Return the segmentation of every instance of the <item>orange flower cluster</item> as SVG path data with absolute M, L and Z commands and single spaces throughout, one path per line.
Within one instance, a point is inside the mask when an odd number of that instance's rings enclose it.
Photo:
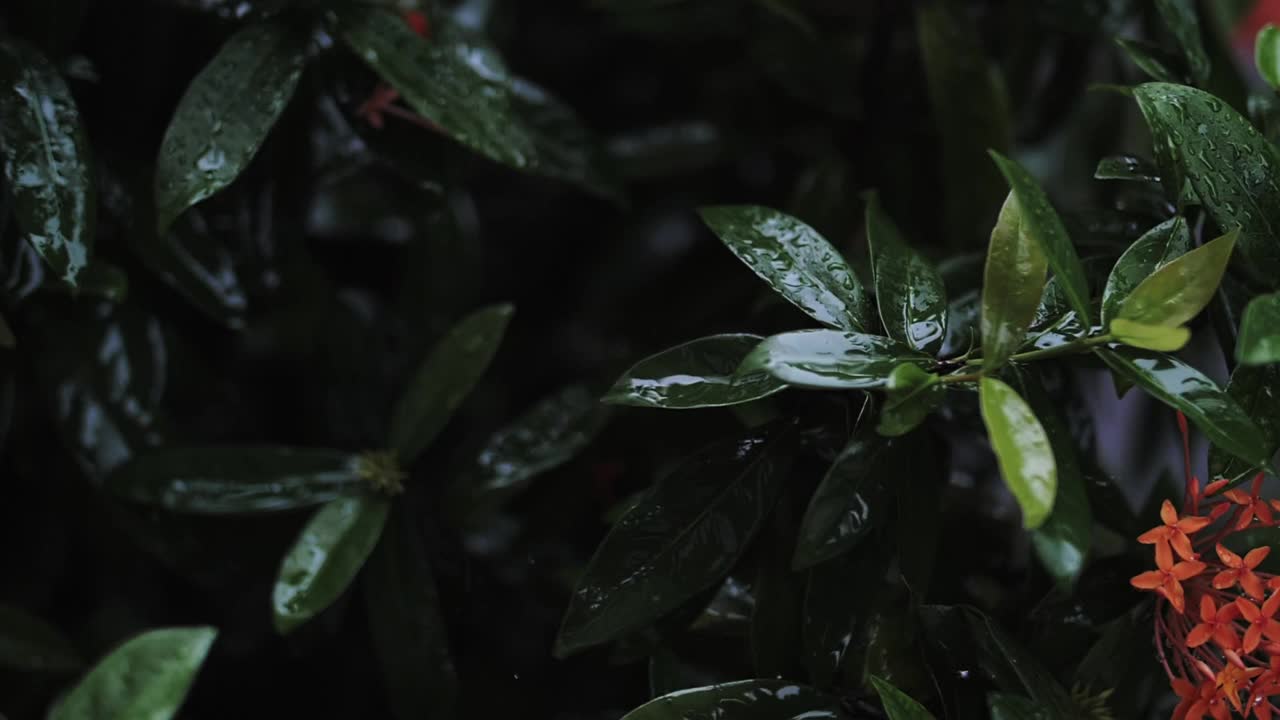
M 1134 588 L 1155 592 L 1161 597 L 1156 609 L 1155 640 L 1158 655 L 1180 700 L 1172 719 L 1177 720 L 1230 720 L 1233 710 L 1240 716 L 1269 720 L 1280 711 L 1280 577 L 1258 570 L 1272 549 L 1266 546 L 1254 548 L 1241 556 L 1223 545 L 1230 536 L 1250 528 L 1278 526 L 1280 502 L 1259 497 L 1263 475 L 1254 478 L 1250 492 L 1227 488 L 1229 481 L 1221 478 L 1201 489 L 1198 480 L 1189 471 L 1186 498 L 1181 515 L 1169 499 L 1161 507 L 1162 524 L 1140 535 L 1138 542 L 1154 546 L 1156 569 L 1131 578 Z M 1179 424 L 1186 439 L 1186 420 L 1179 414 Z

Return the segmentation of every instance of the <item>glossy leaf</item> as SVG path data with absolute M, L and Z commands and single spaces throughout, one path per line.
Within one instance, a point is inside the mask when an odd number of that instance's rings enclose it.
M 338 26 L 347 45 L 402 96 L 414 111 L 426 118 L 452 139 L 493 160 L 518 168 L 527 168 L 536 162 L 537 152 L 533 139 L 514 111 L 510 87 L 511 79 L 500 58 L 487 45 L 470 42 L 458 34 L 429 41 L 420 37 L 397 15 L 380 8 L 352 5 L 343 8 L 338 15 Z
M 180 101 L 162 141 L 156 163 L 155 196 L 157 232 L 162 235 L 182 212 L 230 185 L 249 164 L 292 97 L 305 64 L 306 34 L 285 23 L 250 24 L 231 36 L 212 60 L 196 75 Z
M 887 716 L 889 720 L 934 720 L 934 716 L 920 704 L 887 681 L 879 677 L 872 675 L 869 679 L 880 698 Z
M 1057 469 L 1052 447 L 1047 434 L 1030 407 L 1013 389 L 1004 382 L 985 376 L 980 383 L 980 399 L 981 413 L 1004 480 L 1022 509 L 1024 526 L 1029 529 L 1038 528 L 1043 524 L 1053 508 L 1058 486 Z
M 167 720 L 176 715 L 217 634 L 212 627 L 159 629 L 143 633 L 125 642 L 95 665 L 50 712 L 49 720 L 96 720 L 102 718 L 146 718 L 150 720 Z
M 1156 0 L 1155 5 L 1186 57 L 1193 81 L 1200 86 L 1208 82 L 1210 76 L 1211 64 L 1202 39 L 1200 25 L 1194 0 Z
M 866 230 L 872 266 L 877 305 L 883 326 L 889 336 L 925 353 L 936 354 L 945 336 L 947 303 L 942 278 L 934 267 L 905 243 L 897 227 L 881 206 L 877 195 L 873 192 L 867 195 Z
M 887 437 L 895 437 L 905 434 L 921 424 L 929 414 L 941 404 L 945 397 L 945 387 L 940 383 L 937 375 L 927 372 L 912 364 L 902 364 L 891 372 L 886 385 L 886 400 L 880 411 L 876 432 Z
M 982 294 L 981 330 L 984 371 L 993 371 L 1003 364 L 1022 344 L 1033 320 L 1045 286 L 1048 261 L 1039 244 L 1023 231 L 1020 205 L 1012 192 L 1006 199 L 992 232 L 986 258 Z
M 24 672 L 67 672 L 79 669 L 83 664 L 82 659 L 69 640 L 59 630 L 43 620 L 15 607 L 0 604 L 0 668 Z
M 1094 178 L 1102 180 L 1122 180 L 1152 182 L 1160 182 L 1159 170 L 1149 162 L 1135 156 L 1127 155 L 1113 155 L 1101 158 L 1094 172 Z
M 716 407 L 740 404 L 769 396 L 786 388 L 786 384 L 763 371 L 737 373 L 742 361 L 762 340 L 761 336 L 745 334 L 724 334 L 697 339 L 654 354 L 638 362 L 623 374 L 603 398 L 604 403 L 673 409 Z
M 329 502 L 314 514 L 283 559 L 273 592 L 272 605 L 274 626 L 282 634 L 287 634 L 331 605 L 349 586 L 378 542 L 388 515 L 389 502 L 385 497 L 364 496 L 338 499 Z
M 783 445 L 791 434 L 782 429 L 734 442 L 715 445 L 695 454 L 658 482 L 650 492 L 617 523 L 598 548 L 574 589 L 555 645 L 558 657 L 611 640 L 648 624 L 724 578 L 765 520 L 783 483 L 788 461 Z
M 1273 90 L 1280 90 L 1280 29 L 1269 22 L 1258 31 L 1255 41 L 1254 49 L 1255 65 L 1261 77 Z
M 1071 307 L 1086 325 L 1090 317 L 1088 287 L 1082 264 L 1059 216 L 1032 175 L 1018 163 L 992 151 L 992 157 L 1009 184 L 1012 195 L 1017 203 L 1020 230 L 1038 244 Z
M 585 127 L 572 108 L 552 95 L 545 89 L 523 78 L 511 76 L 507 82 L 513 113 L 525 124 L 525 130 L 533 144 L 535 153 L 528 170 L 540 175 L 573 183 L 606 199 L 619 199 L 622 193 L 607 162 L 601 141 Z
M 1124 38 L 1118 36 L 1115 41 L 1133 63 L 1152 79 L 1163 82 L 1179 82 L 1179 76 L 1170 66 L 1163 52 L 1148 43 Z
M 1241 323 L 1236 346 L 1236 358 L 1242 364 L 1255 365 L 1280 362 L 1280 292 L 1255 297 L 1246 307 Z
M 1266 436 L 1234 400 L 1200 372 L 1173 357 L 1145 351 L 1099 349 L 1094 352 L 1119 376 L 1140 387 L 1162 402 L 1182 412 L 1216 445 L 1252 466 L 1269 467 L 1271 454 Z
M 437 343 L 417 369 L 393 411 L 389 443 L 404 464 L 409 464 L 430 445 L 487 369 L 504 335 L 513 310 L 511 305 L 501 304 L 483 308 L 462 319 Z
M 1260 430 L 1265 442 L 1265 454 L 1271 458 L 1280 447 L 1280 365 L 1270 364 L 1263 366 L 1239 366 L 1234 370 L 1226 387 L 1226 394 L 1235 401 Z M 1213 444 L 1209 451 L 1209 468 L 1210 478 L 1228 477 L 1233 478 L 1254 468 L 1254 464 L 1236 458 Z
M 823 694 L 812 688 L 777 679 L 762 679 L 741 681 L 677 691 L 655 699 L 627 713 L 621 720 L 710 720 L 731 717 L 735 720 L 840 720 L 843 716 L 838 698 Z
M 1180 216 L 1176 216 L 1150 229 L 1135 241 L 1118 259 L 1107 280 L 1102 297 L 1102 319 L 1105 327 L 1116 316 L 1128 295 L 1154 272 L 1192 249 L 1192 240 L 1186 221 Z
M 1241 228 L 1237 244 L 1244 267 L 1264 282 L 1274 286 L 1280 276 L 1280 244 L 1276 240 L 1280 222 L 1280 152 L 1247 121 L 1216 96 L 1186 86 L 1160 83 L 1147 83 L 1135 89 L 1134 94 L 1152 132 L 1155 147 L 1165 153 L 1179 175 L 1173 182 L 1181 183 L 1181 176 L 1185 176 L 1218 227 L 1228 229 Z
M 0 41 L 0 149 L 8 191 L 13 197 L 13 212 L 32 247 L 65 282 L 74 286 L 90 260 L 96 223 L 96 197 L 89 142 L 72 95 L 56 67 L 37 50 L 11 37 Z
M 1213 298 L 1229 260 L 1238 235 L 1238 229 L 1215 239 L 1160 266 L 1129 293 L 1122 303 L 1116 317 L 1145 325 L 1171 327 L 1178 327 L 1194 318 Z
M 764 340 L 743 360 L 738 373 L 767 372 L 778 380 L 795 386 L 830 389 L 865 389 L 885 386 L 891 372 L 901 364 L 908 363 L 923 367 L 930 367 L 934 361 L 887 337 L 830 330 L 806 330 L 775 335 Z
M 107 480 L 107 488 L 115 494 L 135 502 L 162 507 L 177 512 L 208 514 L 230 514 L 281 511 L 321 504 L 345 495 L 358 494 L 369 485 L 359 477 L 359 456 L 335 450 L 260 446 L 212 447 L 168 448 L 140 454 L 114 472 Z
M 868 325 L 861 282 L 837 250 L 815 230 L 799 220 L 784 213 L 759 206 L 721 206 L 702 208 L 701 217 L 730 250 L 781 296 L 821 323 L 839 329 L 858 332 Z
M 854 642 L 859 627 L 865 620 L 885 591 L 874 583 L 850 582 L 851 578 L 880 578 L 884 576 L 887 559 L 883 548 L 868 544 L 819 564 L 809 570 L 803 609 L 802 634 L 805 666 L 812 684 L 821 688 L 833 687 L 841 676 L 841 669 L 852 660 L 851 654 L 861 650 Z
M 887 474 L 898 459 L 891 453 L 892 441 L 869 434 L 855 436 L 836 458 L 813 494 L 800 525 L 792 567 L 796 569 L 807 568 L 848 551 L 867 535 L 889 512 L 885 482 Z
M 1150 325 L 1121 318 L 1111 321 L 1110 333 L 1117 342 L 1136 348 L 1168 352 L 1176 351 L 1184 347 L 1191 337 L 1191 331 L 1184 326 L 1172 327 L 1161 325 Z

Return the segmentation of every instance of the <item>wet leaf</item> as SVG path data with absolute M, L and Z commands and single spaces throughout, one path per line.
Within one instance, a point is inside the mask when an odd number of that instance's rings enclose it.
M 866 230 L 871 259 L 877 304 L 882 323 L 889 336 L 927 354 L 936 354 L 945 336 L 947 303 L 943 281 L 935 268 L 905 243 L 897 227 L 880 206 L 878 197 L 874 192 L 867 195 Z
M 1271 455 L 1269 443 L 1262 431 L 1233 399 L 1197 370 L 1172 357 L 1148 351 L 1096 349 L 1095 353 L 1119 376 L 1140 387 L 1162 402 L 1182 412 L 1216 445 L 1252 466 L 1269 467 Z
M 1159 170 L 1148 161 L 1138 157 L 1129 155 L 1114 155 L 1104 157 L 1100 160 L 1094 174 L 1094 179 L 1107 180 L 1116 180 L 1154 182 L 1160 182 Z
M 735 720 L 840 720 L 843 716 L 838 698 L 823 694 L 814 689 L 782 680 L 762 680 L 740 681 L 678 691 L 653 700 L 623 716 L 622 720 L 708 720 L 731 717 Z
M 1184 326 L 1174 327 L 1159 325 L 1149 325 L 1120 318 L 1111 321 L 1110 333 L 1116 341 L 1135 348 L 1168 352 L 1176 351 L 1184 347 L 1191 337 L 1191 331 Z
M 743 360 L 738 373 L 767 372 L 775 378 L 788 384 L 803 387 L 830 389 L 863 389 L 883 387 L 894 369 L 905 362 L 927 368 L 934 362 L 903 344 L 882 336 L 826 330 L 806 330 L 775 335 L 764 340 Z
M 869 679 L 880 698 L 887 716 L 889 720 L 934 720 L 934 716 L 917 702 L 885 680 L 873 675 Z
M 775 210 L 757 206 L 722 206 L 702 208 L 701 217 L 730 250 L 780 295 L 819 322 L 832 327 L 856 332 L 869 325 L 861 282 L 837 250 L 817 232 L 800 220 Z
M 1131 292 L 1156 271 L 1192 249 L 1192 239 L 1185 220 L 1180 216 L 1176 216 L 1150 229 L 1134 242 L 1117 261 L 1108 278 L 1104 289 L 1102 303 L 1102 319 L 1104 327 L 1118 314 L 1122 305 Z
M 1116 318 L 1151 326 L 1178 327 L 1191 320 L 1212 300 L 1227 266 L 1239 232 L 1234 230 L 1160 266 L 1131 291 L 1121 304 Z
M 330 606 L 349 586 L 378 542 L 386 520 L 390 503 L 385 497 L 364 496 L 337 499 L 325 504 L 313 515 L 283 559 L 273 592 L 272 605 L 274 626 L 282 634 L 287 634 Z
M 792 433 L 777 429 L 736 442 L 714 445 L 696 454 L 660 480 L 648 494 L 617 523 L 598 548 L 578 582 L 570 601 L 555 645 L 559 657 L 614 639 L 644 626 L 677 608 L 681 603 L 720 581 L 732 568 L 772 508 L 790 460 L 782 447 Z
M 1210 59 L 1203 44 L 1200 25 L 1194 0 L 1156 0 L 1155 5 L 1186 57 L 1193 81 L 1198 85 L 1205 85 L 1209 80 L 1211 69 Z
M 769 396 L 786 388 L 786 384 L 761 371 L 737 373 L 744 358 L 764 339 L 760 336 L 745 334 L 724 334 L 697 339 L 646 357 L 626 371 L 603 398 L 604 403 L 673 409 L 716 407 L 740 404 Z
M 877 432 L 885 437 L 894 437 L 903 435 L 920 425 L 930 413 L 942 403 L 945 397 L 945 388 L 938 380 L 938 376 L 927 372 L 912 364 L 898 365 L 890 374 L 886 386 L 886 400 L 880 411 Z
M 980 385 L 981 413 L 1004 480 L 1022 509 L 1024 526 L 1029 529 L 1039 528 L 1045 521 L 1053 508 L 1058 487 L 1057 469 L 1052 447 L 1046 432 L 1027 403 L 1010 387 L 1000 380 L 984 376 Z
M 807 568 L 846 552 L 851 549 L 888 515 L 888 498 L 885 484 L 886 474 L 901 458 L 892 453 L 892 441 L 865 432 L 855 436 L 836 458 L 811 498 L 800 527 L 792 567 L 796 569 Z
M 1145 42 L 1118 37 L 1114 40 L 1133 63 L 1151 78 L 1158 81 L 1175 83 L 1180 81 L 1178 73 L 1171 69 L 1168 57 L 1158 48 Z
M 1255 297 L 1246 307 L 1241 323 L 1236 348 L 1236 358 L 1241 364 L 1255 365 L 1280 362 L 1280 292 Z
M 96 720 L 100 718 L 146 718 L 150 720 L 167 720 L 177 713 L 217 634 L 213 627 L 171 628 L 148 631 L 128 640 L 96 664 L 88 673 L 49 713 L 50 720 Z
M 991 372 L 998 368 L 1023 344 L 1040 302 L 1045 285 L 1048 261 L 1039 244 L 1023 230 L 1022 217 L 1017 198 L 1011 193 L 1006 200 L 991 234 L 984 272 L 981 308 L 981 326 L 984 371 Z
M 1266 457 L 1273 457 L 1280 444 L 1280 365 L 1271 364 L 1263 366 L 1240 366 L 1234 370 L 1226 388 L 1227 395 L 1234 400 L 1259 429 L 1264 439 Z M 1254 468 L 1254 464 L 1236 458 L 1215 444 L 1209 449 L 1209 468 L 1210 478 L 1228 477 L 1233 478 Z
M 33 248 L 65 282 L 75 287 L 79 276 L 89 263 L 96 224 L 96 199 L 89 143 L 72 95 L 55 66 L 37 50 L 11 37 L 0 41 L 0 149 L 4 162 L 4 173 L 18 223 Z
M 398 16 L 380 8 L 353 5 L 343 8 L 338 15 L 338 26 L 347 45 L 403 97 L 414 110 L 440 128 L 441 132 L 467 147 L 493 160 L 522 170 L 536 163 L 537 151 L 533 138 L 516 115 L 510 85 L 512 81 L 500 57 L 486 44 L 468 40 L 459 33 L 427 41 L 420 37 Z
M 619 199 L 622 193 L 608 165 L 601 141 L 583 125 L 582 121 L 570 107 L 539 86 L 525 79 L 512 76 L 507 84 L 514 114 L 522 120 L 535 149 L 535 156 L 528 170 L 537 174 L 573 183 L 606 199 Z
M 165 508 L 175 512 L 206 514 L 232 514 L 281 511 L 326 503 L 339 497 L 361 493 L 369 484 L 359 476 L 359 456 L 337 450 L 260 446 L 208 447 L 168 448 L 142 453 L 113 472 L 106 482 L 108 490 L 131 501 Z
M 1090 317 L 1088 287 L 1082 264 L 1059 216 L 1032 175 L 1018 163 L 992 151 L 992 157 L 1009 184 L 1012 195 L 1017 205 L 1020 230 L 1038 244 L 1071 307 L 1086 326 Z
M 59 630 L 43 620 L 15 607 L 0 604 L 0 667 L 21 672 L 68 672 L 76 670 L 83 666 L 83 660 L 70 641 Z
M 1255 41 L 1254 49 L 1255 65 L 1260 75 L 1273 90 L 1280 90 L 1280 29 L 1269 22 L 1258 31 Z
M 1147 83 L 1135 89 L 1135 96 L 1151 130 L 1155 147 L 1175 166 L 1172 188 L 1180 188 L 1184 175 L 1218 227 L 1228 230 L 1240 227 L 1240 235 L 1237 243 L 1243 266 L 1263 282 L 1274 286 L 1280 276 L 1280 251 L 1276 231 L 1280 226 L 1280 184 L 1276 181 L 1280 166 L 1280 152 L 1242 117 L 1220 99 L 1208 93 L 1185 86 L 1161 83 Z
M 501 304 L 483 308 L 462 319 L 442 338 L 421 363 L 397 404 L 392 415 L 389 444 L 406 466 L 429 446 L 487 369 L 504 335 L 513 310 L 511 305 Z
M 852 644 L 859 624 L 865 621 L 885 590 L 881 581 L 885 574 L 885 561 L 883 549 L 873 545 L 865 545 L 852 552 L 837 556 L 810 569 L 804 602 L 802 630 L 804 655 L 803 660 L 811 682 L 819 688 L 831 687 L 837 682 L 841 668 L 859 648 Z M 868 582 L 851 582 L 851 578 L 866 578 Z
M 155 166 L 155 198 L 157 234 L 162 235 L 182 212 L 230 185 L 249 164 L 293 95 L 305 63 L 306 35 L 299 29 L 282 22 L 248 25 L 234 34 L 192 81 L 178 105 L 163 138 Z

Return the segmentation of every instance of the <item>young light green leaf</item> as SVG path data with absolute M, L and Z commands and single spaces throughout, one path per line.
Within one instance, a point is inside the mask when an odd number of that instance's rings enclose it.
M 1145 390 L 1157 399 L 1182 412 L 1217 446 L 1246 462 L 1248 466 L 1270 468 L 1272 449 L 1265 435 L 1234 400 L 1200 372 L 1173 357 L 1151 352 L 1134 350 L 1112 350 L 1100 348 L 1094 351 L 1117 375 Z
M 760 336 L 747 334 L 724 334 L 700 338 L 657 353 L 638 362 L 623 374 L 603 398 L 603 402 L 622 405 L 675 409 L 718 407 L 741 404 L 769 396 L 786 388 L 786 384 L 763 372 L 736 373 L 744 358 L 764 339 Z
M 1088 287 L 1082 264 L 1059 216 L 1032 175 L 1018 163 L 993 151 L 990 155 L 1007 180 L 1018 207 L 1019 229 L 1039 245 L 1072 309 L 1076 312 L 1078 318 L 1087 326 L 1090 318 Z
M 1009 193 L 992 231 L 985 264 L 982 295 L 981 328 L 984 370 L 993 371 L 1003 364 L 1021 345 L 1033 320 L 1045 286 L 1048 261 L 1040 245 L 1023 231 L 1021 212 L 1015 194 Z
M 781 679 L 761 679 L 732 682 L 681 690 L 659 697 L 627 713 L 621 720 L 688 720 L 718 718 L 740 718 L 744 720 L 780 720 L 787 717 L 793 720 L 836 720 L 843 716 L 839 698 L 824 694 L 812 688 Z
M 84 663 L 71 642 L 59 630 L 43 620 L 15 607 L 0 604 L 0 667 L 21 672 L 67 672 L 77 670 Z
M 1104 157 L 1099 161 L 1094 174 L 1094 179 L 1151 182 L 1160 182 L 1159 170 L 1147 160 L 1131 155 L 1113 155 Z
M 857 332 L 868 325 L 861 282 L 838 251 L 815 230 L 799 220 L 782 212 L 758 206 L 720 206 L 701 209 L 702 219 L 730 250 L 781 296 L 821 323 L 840 329 Z
M 937 375 L 925 371 L 913 364 L 904 364 L 897 367 L 890 373 L 886 386 L 886 401 L 880 412 L 876 429 L 879 434 L 890 438 L 903 435 L 920 425 L 929 414 L 940 405 L 945 396 L 945 388 L 939 381 Z
M 1250 301 L 1244 312 L 1236 345 L 1236 357 L 1239 362 L 1246 365 L 1255 365 L 1280 362 L 1280 293 L 1273 293 L 1259 296 Z
M 1058 485 L 1056 462 L 1048 435 L 1027 403 L 1010 387 L 1002 381 L 985 376 L 980 382 L 980 408 L 1002 475 L 1022 510 L 1024 526 L 1029 529 L 1039 528 L 1049 515 L 1053 507 Z
M 1168 173 L 1162 168 L 1168 189 L 1176 193 L 1186 178 L 1219 228 L 1241 228 L 1237 243 L 1245 268 L 1261 281 L 1273 286 L 1280 282 L 1280 202 L 1280 152 L 1247 121 L 1222 100 L 1206 92 L 1180 85 L 1161 83 L 1147 83 L 1135 89 L 1134 94 L 1152 132 L 1154 146 L 1171 165 Z
M 88 673 L 50 712 L 48 720 L 98 720 L 102 718 L 146 718 L 150 720 L 168 720 L 176 715 L 217 634 L 213 627 L 171 628 L 148 631 L 128 640 L 96 664 Z
M 1161 325 L 1151 325 L 1121 318 L 1111 321 L 1110 334 L 1115 340 L 1131 347 L 1168 352 L 1176 351 L 1184 347 L 1191 337 L 1190 330 L 1184 326 L 1173 327 Z
M 792 565 L 793 569 L 805 569 L 849 551 L 886 517 L 889 511 L 885 477 L 901 459 L 892 452 L 892 441 L 867 433 L 858 433 L 835 459 L 812 496 L 800 525 Z
M 1164 82 L 1179 82 L 1178 74 L 1170 68 L 1168 61 L 1163 52 L 1153 45 L 1140 41 L 1120 37 L 1116 37 L 1115 42 L 1135 65 L 1153 79 Z
M 934 720 L 934 716 L 920 704 L 887 681 L 872 674 L 869 679 L 880 698 L 886 714 L 889 720 Z
M 184 210 L 229 186 L 249 164 L 293 95 L 305 62 L 307 34 L 288 24 L 274 22 L 249 25 L 235 33 L 192 81 L 181 100 L 163 138 L 156 163 L 155 198 L 157 233 L 162 235 Z
M 1192 249 L 1192 239 L 1186 221 L 1180 216 L 1176 216 L 1150 229 L 1135 241 L 1118 259 L 1109 276 L 1104 289 L 1102 301 L 1102 320 L 1105 328 L 1118 313 L 1124 301 L 1135 288 L 1154 272 Z
M 390 503 L 386 497 L 363 496 L 336 499 L 323 506 L 312 517 L 283 559 L 273 592 L 272 605 L 274 626 L 282 634 L 287 634 L 331 605 L 352 582 L 379 540 L 386 520 Z
M 878 309 L 884 327 L 889 336 L 929 354 L 936 354 L 945 336 L 947 303 L 943 281 L 935 268 L 905 243 L 897 227 L 881 207 L 877 193 L 871 192 L 866 195 L 866 230 Z
M 1202 86 L 1208 82 L 1211 70 L 1210 59 L 1204 46 L 1194 0 L 1156 0 L 1156 7 L 1174 36 L 1186 57 L 1193 82 Z
M 1238 228 L 1159 267 L 1128 294 L 1122 303 L 1116 317 L 1149 326 L 1178 327 L 1191 320 L 1212 300 L 1226 268 L 1239 233 Z
M 934 361 L 907 346 L 885 337 L 832 330 L 805 330 L 775 335 L 761 342 L 743 361 L 738 374 L 764 372 L 787 384 L 803 387 L 830 389 L 865 389 L 885 386 L 891 372 L 901 364 L 908 363 L 923 367 L 930 367 Z
M 512 305 L 500 304 L 480 309 L 459 321 L 437 344 L 419 366 L 393 411 L 388 443 L 405 465 L 409 464 L 429 446 L 473 388 L 488 367 L 504 335 L 513 310 Z
M 1266 445 L 1264 454 L 1271 458 L 1280 447 L 1280 363 L 1256 366 L 1240 365 L 1232 373 L 1226 389 L 1227 395 L 1236 402 L 1261 431 Z M 1209 452 L 1209 478 L 1225 477 L 1232 478 L 1250 471 L 1254 466 L 1227 453 L 1216 445 L 1211 445 Z
M 72 95 L 56 67 L 37 50 L 11 37 L 0 41 L 0 149 L 8 192 L 13 196 L 13 212 L 32 247 L 65 283 L 76 286 L 80 274 L 89 264 L 96 224 L 96 198 L 89 143 Z
M 1280 29 L 1271 23 L 1267 23 L 1257 33 L 1254 50 L 1256 67 L 1260 75 L 1273 90 L 1280 90 Z

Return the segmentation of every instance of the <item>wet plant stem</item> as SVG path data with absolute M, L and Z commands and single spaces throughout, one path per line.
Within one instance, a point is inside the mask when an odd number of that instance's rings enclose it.
M 1113 341 L 1113 337 L 1108 333 L 1078 340 L 1053 347 L 1019 353 L 1010 356 L 1009 360 L 1017 362 L 1029 362 L 1085 352 L 1096 346 L 1103 345 Z M 965 367 L 980 366 L 984 363 L 982 358 L 973 358 L 965 361 Z

